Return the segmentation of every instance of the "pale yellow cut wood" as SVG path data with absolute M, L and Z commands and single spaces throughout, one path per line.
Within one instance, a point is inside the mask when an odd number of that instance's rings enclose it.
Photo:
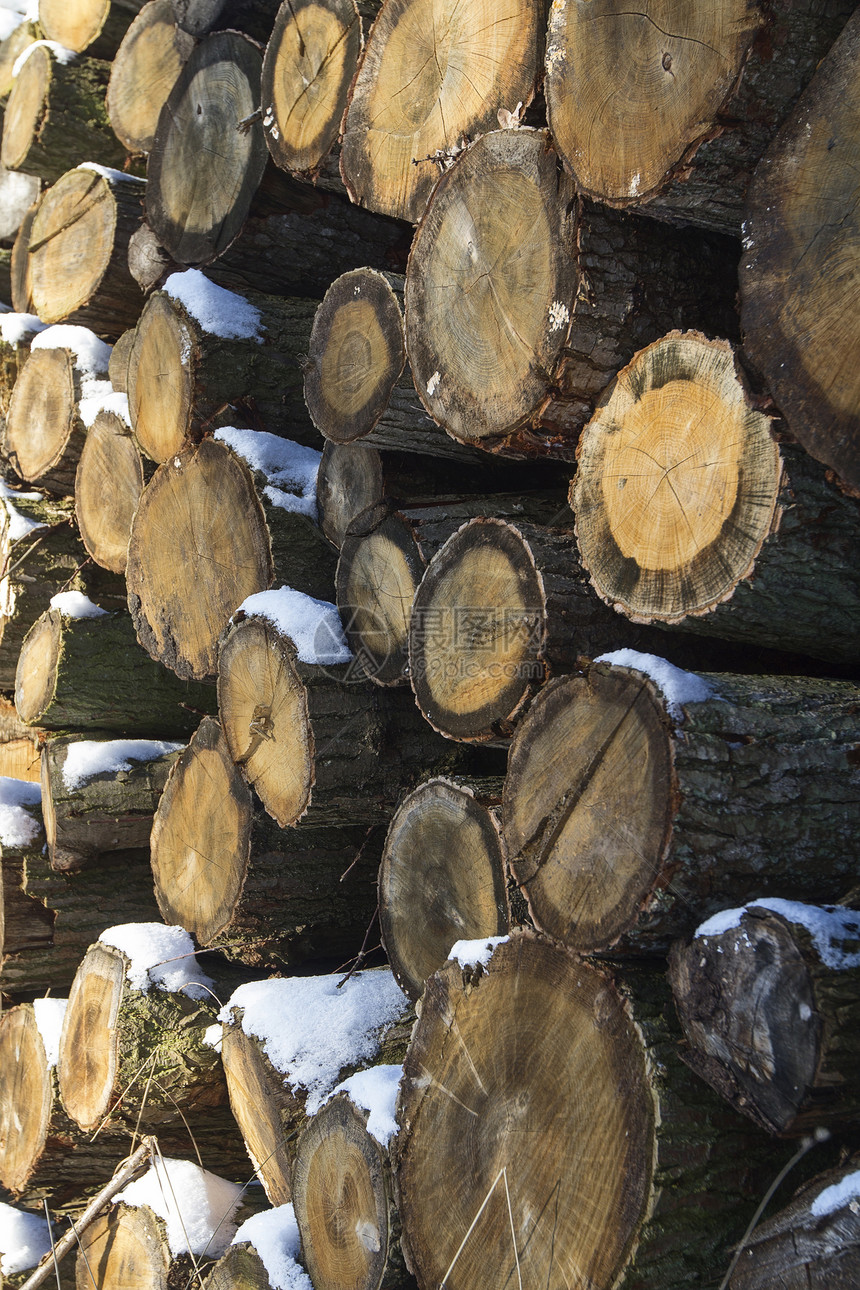
M 82 539 L 87 550 L 98 565 L 120 574 L 125 572 L 131 524 L 144 484 L 144 471 L 140 454 L 125 423 L 114 412 L 102 411 L 97 416 L 87 435 L 76 474 L 75 493 L 75 511 Z
M 4 113 L 2 144 L 0 148 L 0 163 L 9 170 L 15 170 L 24 160 L 30 148 L 35 128 L 41 113 L 51 79 L 51 57 L 46 47 L 39 47 L 29 55 L 15 79 Z
M 61 1036 L 58 1074 L 62 1099 L 67 1112 L 85 1130 L 95 1130 L 111 1108 L 110 1101 L 115 1082 L 118 1060 L 116 1024 L 124 986 L 125 969 L 123 955 L 96 944 L 86 955 L 87 970 L 76 974 L 71 988 Z
M 150 0 L 142 9 L 129 28 L 113 61 L 106 99 L 107 112 L 114 132 L 131 153 L 148 153 L 151 148 L 160 112 L 194 44 L 193 38 L 178 28 L 171 0 Z
M 193 336 L 168 297 L 158 294 L 147 304 L 136 329 L 128 364 L 127 380 L 130 415 L 136 440 L 142 452 L 153 461 L 162 462 L 182 447 L 189 430 L 192 393 L 192 371 L 183 358 L 190 350 Z
M 76 1287 L 80 1290 L 141 1290 L 168 1290 L 170 1256 L 163 1232 L 149 1206 L 112 1205 L 89 1226 L 81 1238 L 76 1261 Z
M 36 720 L 45 710 L 53 693 L 59 645 L 58 624 L 54 615 L 46 614 L 41 616 L 27 636 L 20 652 L 16 676 L 15 699 L 17 712 L 22 721 L 29 722 Z
M 15 1194 L 23 1191 L 34 1166 L 44 1148 L 52 1109 L 53 1091 L 48 1071 L 44 1046 L 31 1005 L 25 1004 L 7 1011 L 0 1020 L 0 1184 Z
M 285 1204 L 291 1199 L 291 1164 L 278 1111 L 272 1075 L 266 1068 L 257 1046 L 246 1037 L 239 1026 L 225 1027 L 222 1045 L 222 1058 L 230 1096 L 230 1104 L 255 1170 L 273 1207 Z
M 70 351 L 62 349 L 39 349 L 32 352 L 19 376 L 12 394 L 4 439 L 4 451 L 17 473 L 25 480 L 37 481 L 61 459 L 76 425 L 75 405 L 76 393 L 73 357 Z

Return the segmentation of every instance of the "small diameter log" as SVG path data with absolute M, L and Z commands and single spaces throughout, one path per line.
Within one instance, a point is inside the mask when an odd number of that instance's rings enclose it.
M 153 817 L 171 768 L 181 751 L 181 745 L 141 740 L 81 740 L 72 735 L 47 739 L 42 758 L 42 797 L 47 847 L 52 868 L 65 872 L 91 865 L 109 852 L 148 849 Z
M 676 1056 L 676 1026 L 666 985 L 655 973 L 622 982 L 544 938 L 523 933 L 496 947 L 484 966 L 451 962 L 429 979 L 405 1063 L 400 1090 L 394 1160 L 404 1255 L 421 1286 L 455 1285 L 461 1290 L 507 1285 L 586 1285 L 596 1290 L 635 1286 L 640 1290 L 677 1290 L 709 1281 L 750 1218 L 774 1162 L 773 1144 L 757 1140 L 707 1092 Z
M 160 112 L 194 46 L 194 38 L 178 27 L 170 0 L 148 0 L 131 23 L 113 60 L 106 98 L 106 106 L 111 125 L 118 139 L 131 154 L 150 153 Z
M 688 1046 L 681 1052 L 690 1067 L 736 1108 L 771 1133 L 798 1135 L 813 1128 L 856 1124 L 860 1118 L 857 1048 L 860 996 L 860 913 L 831 907 L 826 909 L 778 899 L 720 913 L 698 928 L 691 943 L 673 948 L 669 979 Z
M 743 1245 L 729 1284 L 730 1290 L 852 1290 L 860 1278 L 860 1218 L 858 1200 L 860 1193 L 860 1159 L 855 1155 L 849 1161 L 806 1184 L 785 1208 L 759 1224 Z
M 165 462 L 187 444 L 217 426 L 245 424 L 296 439 L 319 442 L 303 402 L 300 357 L 306 352 L 315 306 L 313 301 L 260 296 L 242 298 L 215 285 L 196 272 L 169 277 L 164 291 L 153 294 L 147 302 L 139 322 L 129 359 L 127 380 L 131 421 L 139 447 L 152 461 Z
M 369 1113 L 345 1092 L 339 1092 L 314 1115 L 298 1140 L 292 1183 L 295 1211 L 301 1237 L 302 1257 L 316 1290 L 338 1290 L 347 1285 L 357 1290 L 413 1290 L 415 1282 L 406 1269 L 400 1247 L 400 1222 L 395 1205 L 388 1141 L 380 1142 L 368 1128 Z
M 546 87 L 548 121 L 559 149 L 583 192 L 612 205 L 644 204 L 649 215 L 739 233 L 746 187 L 753 169 L 780 124 L 851 14 L 849 0 L 779 6 L 776 10 L 736 0 L 702 9 L 691 17 L 682 4 L 631 12 L 615 0 L 603 0 L 586 12 L 569 0 L 562 0 L 552 8 L 547 44 Z
M 278 968 L 316 956 L 338 955 L 342 960 L 357 953 L 376 909 L 375 882 L 383 833 L 373 825 L 342 828 L 305 826 L 282 831 L 255 802 L 233 761 L 219 723 L 207 717 L 171 772 L 154 817 L 151 838 L 152 869 L 159 908 L 166 923 L 187 927 L 201 945 L 223 949 L 228 956 L 258 967 Z
M 40 33 L 36 22 L 26 18 L 22 19 L 6 38 L 0 41 L 0 100 L 5 101 L 11 91 L 13 83 L 13 69 L 19 57 L 29 45 L 39 38 Z
M 275 579 L 305 594 L 329 600 L 333 598 L 335 557 L 309 513 L 313 497 L 284 491 L 304 487 L 289 471 L 297 469 L 305 480 L 315 470 L 317 454 L 261 432 L 223 431 L 224 441 L 207 440 L 162 464 L 144 490 L 133 521 L 126 575 L 131 609 L 140 641 L 150 653 L 185 678 L 214 679 L 217 671 L 217 640 L 231 616 L 248 597 L 265 590 Z
M 15 383 L 30 353 L 30 344 L 33 338 L 42 328 L 39 319 L 30 313 L 21 314 L 14 313 L 0 315 L 0 414 L 3 418 L 7 416 Z
M 108 365 L 108 373 L 112 388 L 117 393 L 127 393 L 127 380 L 128 366 L 136 328 L 131 328 L 123 332 L 113 345 Z
M 600 597 L 634 621 L 682 625 L 684 630 L 769 646 L 834 661 L 857 662 L 860 639 L 860 577 L 853 554 L 860 534 L 860 507 L 828 481 L 824 470 L 793 445 L 776 442 L 769 417 L 754 409 L 730 345 L 692 333 L 672 333 L 638 354 L 605 394 L 582 439 L 571 494 L 582 561 Z
M 130 1206 L 121 1202 L 110 1206 L 108 1210 L 97 1218 L 81 1237 L 75 1264 L 77 1290 L 93 1290 L 93 1285 L 104 1288 L 126 1284 L 140 1290 L 163 1290 L 195 1283 L 198 1276 L 205 1274 L 206 1260 L 198 1260 L 187 1254 L 174 1256 L 171 1251 L 164 1223 L 148 1205 Z
M 128 271 L 128 240 L 139 222 L 145 182 L 117 171 L 97 170 L 87 163 L 65 173 L 43 196 L 30 230 L 29 253 L 30 288 L 35 311 L 45 323 L 64 321 L 89 327 L 103 337 L 117 338 L 122 331 L 136 323 L 142 306 L 139 289 Z
M 239 987 L 224 1009 L 230 1017 L 223 1030 L 222 1057 L 234 1115 L 255 1170 L 273 1207 L 291 1200 L 291 1175 L 298 1134 L 339 1082 L 356 1071 L 380 1063 L 402 1063 L 415 1015 L 387 968 L 367 970 L 346 976 L 294 977 L 257 983 L 252 988 L 266 1009 L 263 1017 L 259 1003 L 244 993 L 249 987 Z M 330 1057 L 333 1035 L 339 1036 L 338 1050 Z M 313 1066 L 318 1054 L 322 1062 Z
M 506 865 L 500 825 L 493 807 L 501 803 L 502 780 L 461 781 L 437 778 L 424 782 L 402 801 L 389 826 L 379 872 L 380 933 L 391 968 L 403 991 L 412 999 L 420 999 L 427 978 L 444 964 L 455 941 L 506 935 L 510 924 L 506 884 Z
M 860 244 L 856 222 L 859 91 L 856 69 L 860 45 L 860 16 L 853 16 L 757 168 L 749 189 L 743 253 L 740 265 L 741 314 L 748 355 L 763 374 L 794 435 L 812 455 L 832 467 L 851 489 L 860 490 L 860 440 L 856 413 L 860 392 L 854 335 L 845 323 L 845 312 L 856 277 Z
M 145 0 L 77 0 L 73 7 L 60 0 L 39 0 L 39 22 L 47 38 L 77 53 L 87 50 L 97 57 L 107 59 L 114 57 L 132 20 Z
M 439 170 L 462 146 L 462 140 L 484 134 L 498 126 L 498 109 L 509 109 L 516 117 L 520 105 L 532 101 L 539 72 L 545 10 L 531 0 L 504 0 L 489 13 L 476 4 L 463 9 L 450 5 L 440 10 L 423 0 L 400 0 L 395 4 L 384 5 L 373 28 L 353 86 L 344 124 L 340 169 L 349 194 L 357 204 L 416 223 L 420 219 Z
M 641 656 L 640 667 L 594 664 L 584 675 L 554 680 L 540 695 L 517 730 L 511 748 L 503 798 L 504 833 L 511 868 L 526 897 L 536 925 L 578 950 L 665 950 L 670 939 L 690 934 L 701 920 L 727 906 L 770 894 L 817 903 L 840 899 L 856 880 L 849 858 L 860 807 L 860 769 L 855 765 L 857 685 L 849 682 L 721 675 L 706 678 L 680 673 L 678 699 L 673 701 L 671 671 L 652 681 L 644 670 L 656 666 Z
M 73 496 L 75 475 L 87 430 L 79 406 L 87 384 L 95 377 L 106 378 L 109 348 L 89 333 L 98 348 L 87 347 L 79 353 L 67 347 L 33 348 L 14 388 L 0 446 L 4 456 L 19 477 L 59 496 Z M 81 341 L 88 340 L 86 331 L 82 328 Z
M 33 309 L 32 290 L 29 259 L 29 243 L 32 224 L 38 210 L 40 184 L 38 179 L 22 176 L 21 179 L 31 183 L 36 187 L 33 196 L 37 199 L 25 210 L 19 220 L 12 252 L 11 267 L 11 302 L 14 310 L 20 314 L 31 313 Z M 3 174 L 13 175 L 18 172 L 0 172 L 0 180 Z
M 578 276 L 573 250 L 575 234 L 575 190 L 563 173 L 545 131 L 514 129 L 491 132 L 472 144 L 440 178 L 417 231 L 410 256 L 405 289 L 407 351 L 416 388 L 428 413 L 456 439 L 481 448 L 516 447 L 515 432 L 528 423 L 553 387 L 553 375 L 567 337 Z
M 0 695 L 0 776 L 37 783 L 40 777 L 40 766 L 41 746 L 45 733 L 25 725 L 18 717 L 12 701 Z
M 215 695 L 211 686 L 185 681 L 150 657 L 138 643 L 131 617 L 126 613 L 99 612 L 82 618 L 51 608 L 38 619 L 23 642 L 16 675 L 15 694 L 17 712 L 23 721 L 52 730 L 100 730 L 140 736 L 187 736 L 197 727 L 201 716 L 214 708 Z
M 200 1290 L 234 1290 L 237 1286 L 244 1290 L 272 1290 L 272 1281 L 261 1256 L 253 1244 L 243 1238 L 231 1244 L 211 1270 L 206 1269 L 205 1276 Z
M 280 4 L 263 60 L 261 98 L 265 139 L 271 156 L 280 168 L 311 179 L 337 142 L 349 92 L 363 49 L 363 24 L 354 0 L 303 0 Z
M 126 156 L 125 149 L 111 130 L 105 107 L 105 95 L 110 72 L 110 64 L 93 58 L 76 58 L 64 63 L 44 42 L 32 45 L 17 74 L 5 109 L 0 160 L 6 169 L 18 171 L 52 182 L 80 162 L 82 157 L 104 166 L 122 166 Z
M 147 218 L 161 244 L 177 263 L 194 266 L 208 263 L 224 252 L 239 232 L 263 174 L 268 155 L 260 121 L 252 119 L 260 106 L 261 53 L 257 45 L 237 31 L 217 32 L 200 41 L 187 60 L 162 109 L 148 161 Z
M 124 420 L 115 413 L 104 409 L 97 415 L 86 436 L 75 478 L 75 513 L 81 537 L 88 553 L 97 564 L 118 574 L 125 574 L 132 520 L 145 484 L 154 471 L 154 466 L 143 459 Z
M 428 566 L 444 543 L 465 523 L 479 516 L 509 516 L 549 523 L 569 514 L 560 495 L 549 493 L 531 496 L 518 493 L 506 495 L 438 498 L 423 504 L 403 505 L 382 501 L 356 516 L 343 540 L 337 569 L 336 594 L 347 640 L 365 674 L 379 685 L 405 684 L 409 676 L 408 639 L 416 592 Z

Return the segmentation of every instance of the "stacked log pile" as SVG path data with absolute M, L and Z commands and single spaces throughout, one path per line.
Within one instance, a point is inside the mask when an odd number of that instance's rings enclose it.
M 857 1274 L 860 962 L 860 624 L 857 321 L 860 15 L 848 0 L 625 8 L 613 0 L 505 0 L 492 6 L 409 0 L 40 0 L 37 13 L 16 0 L 0 9 L 0 693 L 0 1200 L 0 1270 L 19 1286 L 51 1242 L 31 1285 L 55 1274 L 61 1286 L 312 1286 L 314 1290 L 484 1290 L 488 1286 L 647 1290 L 853 1284 Z M 760 1200 L 794 1153 L 820 1179 L 783 1186 L 767 1224 L 746 1232 Z

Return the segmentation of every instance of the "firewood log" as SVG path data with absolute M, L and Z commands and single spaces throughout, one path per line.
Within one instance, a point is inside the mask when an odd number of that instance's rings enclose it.
M 677 1057 L 671 1001 L 661 976 L 645 972 L 621 980 L 534 933 L 520 933 L 494 948 L 472 941 L 477 954 L 466 953 L 429 979 L 404 1065 L 398 1108 L 399 1133 L 394 1141 L 395 1180 L 405 1258 L 422 1286 L 449 1284 L 468 1290 L 508 1284 L 681 1289 L 707 1280 L 741 1234 L 761 1195 L 763 1168 L 773 1169 L 774 1149 L 707 1092 Z
M 119 171 L 95 169 L 88 162 L 62 175 L 43 196 L 30 229 L 28 249 L 30 289 L 35 312 L 46 324 L 64 321 L 89 327 L 102 337 L 114 338 L 137 322 L 142 306 L 139 289 L 127 269 L 128 241 L 140 218 L 145 183 Z
M 183 1287 L 187 1282 L 194 1283 L 198 1274 L 195 1268 L 197 1261 L 187 1254 L 175 1257 L 171 1253 L 163 1223 L 148 1206 L 130 1207 L 120 1203 L 111 1205 L 108 1210 L 97 1218 L 82 1236 L 75 1264 L 77 1290 L 107 1290 L 122 1278 L 132 1278 L 130 1283 L 142 1290 L 166 1290 L 170 1286 Z M 201 1276 L 208 1266 L 206 1260 L 199 1260 L 199 1267 Z
M 497 127 L 499 108 L 517 115 L 520 105 L 532 101 L 538 77 L 545 10 L 530 0 L 506 0 L 489 15 L 476 6 L 438 10 L 423 0 L 399 0 L 384 5 L 372 30 L 352 89 L 344 123 L 341 169 L 349 194 L 358 204 L 417 223 L 440 168 L 461 147 L 463 138 L 473 138 Z
M 723 1097 L 769 1132 L 795 1135 L 820 1127 L 857 1123 L 860 1118 L 860 1089 L 855 1048 L 860 1001 L 860 912 L 837 908 L 822 909 L 795 901 L 767 900 L 718 914 L 698 928 L 691 942 L 673 947 L 669 977 L 687 1045 L 681 1056 Z
M 234 1116 L 242 1133 L 250 1159 L 272 1205 L 286 1204 L 291 1198 L 291 1174 L 298 1132 L 342 1079 L 372 1064 L 402 1063 L 415 1015 L 387 969 L 382 967 L 342 976 L 294 977 L 257 983 L 237 989 L 222 1011 L 223 1029 L 222 1056 Z
M 36 22 L 22 16 L 22 20 L 0 44 L 0 99 L 5 102 L 12 88 L 13 82 L 13 68 L 19 57 L 29 45 L 39 38 L 40 33 Z
M 46 729 L 60 731 L 111 731 L 129 736 L 178 737 L 190 735 L 206 713 L 214 710 L 215 692 L 210 685 L 182 680 L 155 660 L 137 643 L 133 621 L 127 612 L 92 611 L 92 605 L 82 617 L 59 606 L 43 613 L 26 636 L 19 657 L 15 688 L 16 709 L 22 720 Z
M 259 106 L 261 55 L 258 46 L 240 32 L 216 32 L 200 41 L 187 60 L 168 97 L 159 119 L 147 166 L 147 218 L 162 245 L 177 263 L 194 266 L 209 263 L 225 250 L 240 231 L 268 158 L 261 122 L 252 120 Z
M 853 6 L 844 0 L 779 7 L 776 11 L 734 0 L 725 6 L 702 9 L 691 18 L 681 6 L 631 12 L 613 0 L 605 0 L 586 11 L 566 0 L 552 7 L 547 44 L 546 85 L 548 120 L 558 147 L 583 191 L 609 204 L 643 203 L 649 215 L 739 233 L 747 181 L 774 133 L 849 17 Z
M 845 294 L 854 276 L 859 242 L 854 214 L 857 198 L 857 122 L 860 100 L 856 69 L 860 40 L 860 16 L 853 16 L 758 166 L 749 188 L 743 255 L 740 266 L 741 311 L 747 351 L 763 375 L 793 434 L 811 454 L 834 469 L 851 489 L 860 490 L 860 443 L 856 414 L 860 385 L 855 361 L 856 331 L 849 325 Z
M 112 129 L 129 153 L 149 153 L 153 144 L 159 113 L 194 46 L 194 38 L 178 27 L 170 0 L 150 0 L 142 6 L 126 32 L 112 64 L 106 99 L 106 107 Z
M 506 886 L 505 853 L 495 807 L 501 803 L 502 779 L 471 780 L 438 778 L 427 780 L 403 799 L 388 828 L 379 874 L 380 933 L 391 968 L 402 989 L 412 999 L 420 998 L 427 978 L 445 963 L 454 942 L 508 934 L 510 919 Z
M 771 646 L 834 661 L 857 662 L 860 645 L 860 583 L 853 554 L 860 531 L 860 507 L 827 481 L 825 471 L 794 445 L 776 442 L 770 417 L 754 408 L 730 345 L 692 333 L 672 333 L 639 353 L 606 392 L 580 443 L 578 470 L 570 491 L 582 561 L 600 597 L 635 621 L 682 625 L 688 630 Z
M 853 884 L 849 841 L 860 806 L 860 771 L 855 763 L 857 685 L 851 682 L 681 673 L 660 661 L 621 650 L 618 663 L 597 663 L 583 675 L 556 679 L 540 694 L 514 735 L 503 797 L 504 834 L 513 873 L 526 895 L 535 924 L 578 950 L 665 950 L 670 939 L 689 934 L 700 921 L 728 905 L 775 894 L 816 903 L 841 899 Z
M 30 727 L 21 722 L 16 713 L 13 702 L 9 698 L 0 696 L 0 776 L 32 782 L 39 781 L 41 748 L 45 733 L 37 728 Z
M 33 184 L 35 188 L 33 195 L 36 199 L 21 213 L 16 226 L 17 230 L 13 246 L 10 270 L 11 278 L 11 302 L 14 310 L 21 314 L 31 313 L 33 308 L 32 291 L 29 262 L 29 243 L 32 224 L 38 210 L 40 181 L 21 175 L 22 179 Z M 0 172 L 0 183 L 4 174 L 14 175 L 18 172 Z
M 145 460 L 136 446 L 128 423 L 114 412 L 103 410 L 96 417 L 86 436 L 75 476 L 75 514 L 81 538 L 89 554 L 98 565 L 119 574 L 125 573 L 132 520 L 145 484 L 154 472 L 154 464 Z
M 110 72 L 110 64 L 95 58 L 74 58 L 66 62 L 42 42 L 32 45 L 17 73 L 4 113 L 0 160 L 7 169 L 18 171 L 52 182 L 83 159 L 106 166 L 122 166 L 126 156 L 125 150 L 110 128 L 105 107 L 105 94 Z
M 149 297 L 137 327 L 129 358 L 127 381 L 131 422 L 140 449 L 154 461 L 163 462 L 216 426 L 245 424 L 295 440 L 318 443 L 319 438 L 310 421 L 303 401 L 300 357 L 306 350 L 316 304 L 310 300 L 256 295 L 242 298 L 208 281 L 198 272 L 173 275 L 162 290 Z
M 135 333 L 135 328 L 129 328 L 114 342 L 108 364 L 108 374 L 114 393 L 127 393 L 127 378 L 128 364 Z
M 307 510 L 313 497 L 285 493 L 285 483 L 299 490 L 300 484 L 285 478 L 295 459 L 299 476 L 316 472 L 316 454 L 261 432 L 247 432 L 255 449 L 237 432 L 224 431 L 225 441 L 207 440 L 163 463 L 145 489 L 133 520 L 126 574 L 130 608 L 140 640 L 146 650 L 186 679 L 214 679 L 217 672 L 217 640 L 234 611 L 249 597 L 278 581 L 310 595 L 332 600 L 334 587 L 334 555 Z M 260 467 L 252 471 L 227 443 L 234 444 Z
M 88 50 L 96 57 L 109 59 L 114 57 L 131 22 L 142 6 L 145 0 L 79 0 L 73 5 L 66 4 L 61 0 L 39 0 L 39 22 L 47 38 L 78 53 Z

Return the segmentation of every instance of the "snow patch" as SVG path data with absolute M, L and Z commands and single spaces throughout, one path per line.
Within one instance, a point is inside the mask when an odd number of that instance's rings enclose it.
M 51 1248 L 50 1228 L 45 1219 L 35 1214 L 16 1209 L 4 1203 L 0 1203 L 0 1272 L 7 1277 L 34 1267 Z
M 3 776 L 0 779 L 0 846 L 12 849 L 24 847 L 36 841 L 41 832 L 41 825 L 38 818 L 34 818 L 33 810 L 41 807 L 41 784 Z
M 682 705 L 692 702 L 702 702 L 710 698 L 718 698 L 710 685 L 698 674 L 685 671 L 657 656 L 628 649 L 623 649 L 602 655 L 594 661 L 603 662 L 635 669 L 649 677 L 659 689 L 664 697 L 669 715 L 675 720 L 683 719 Z
M 322 453 L 316 450 L 279 437 L 268 432 L 224 427 L 215 433 L 214 438 L 230 447 L 250 468 L 264 476 L 268 485 L 264 493 L 274 505 L 308 514 L 314 521 L 317 516 L 316 493 L 317 479 Z
M 265 1268 L 272 1290 L 312 1290 L 312 1284 L 307 1274 L 297 1261 L 300 1251 L 300 1235 L 292 1202 L 254 1215 L 238 1228 L 231 1244 L 247 1243 L 253 1246 Z
M 24 313 L 10 312 L 0 316 L 0 335 L 5 343 L 12 345 L 17 345 L 31 335 L 46 330 L 47 326 L 35 315 Z
M 834 970 L 846 970 L 860 966 L 860 912 L 839 906 L 814 906 L 799 902 L 777 898 L 762 898 L 751 901 L 744 907 L 722 911 L 699 926 L 695 933 L 696 939 L 718 936 L 739 926 L 743 916 L 749 909 L 760 908 L 773 912 L 791 922 L 799 924 L 806 929 L 823 964 Z
M 171 298 L 180 302 L 191 316 L 209 333 L 223 338 L 252 339 L 262 342 L 262 323 L 260 311 L 241 296 L 215 284 L 206 278 L 200 270 L 190 269 L 183 272 L 171 275 L 166 281 L 163 288 Z
M 73 790 L 91 778 L 104 774 L 116 774 L 131 770 L 133 762 L 150 761 L 169 753 L 181 750 L 186 744 L 148 740 L 121 740 L 81 740 L 69 745 L 62 773 L 65 786 Z
M 91 171 L 112 182 L 123 181 L 142 185 L 146 183 L 145 179 L 127 173 L 114 168 L 106 167 L 94 162 L 85 162 L 78 165 L 77 169 Z
M 184 928 L 153 923 L 130 923 L 106 929 L 99 937 L 99 941 L 120 950 L 129 959 L 128 980 L 133 988 L 145 993 L 153 986 L 171 993 L 183 992 L 192 999 L 209 998 L 213 982 L 198 969 L 192 937 Z
M 62 64 L 69 64 L 77 58 L 77 53 L 63 46 L 57 42 L 43 39 L 35 41 L 28 46 L 18 57 L 13 65 L 12 72 L 13 79 L 19 75 L 24 65 L 35 49 L 42 47 L 48 49 L 56 62 Z
M 307 1090 L 306 1113 L 314 1114 L 338 1081 L 342 1068 L 369 1063 L 376 1056 L 382 1031 L 402 1015 L 408 1002 L 389 969 L 376 969 L 357 973 L 345 980 L 339 976 L 297 977 L 249 983 L 239 987 L 219 1014 L 220 1021 L 231 1022 L 233 1008 L 243 1009 L 241 1024 L 245 1033 L 260 1040 L 270 1061 L 284 1076 L 290 1088 Z
M 130 415 L 127 394 L 115 392 L 110 382 L 101 380 L 88 383 L 87 397 L 82 397 L 78 405 L 79 416 L 86 427 L 91 428 L 100 412 L 104 411 L 114 413 L 131 429 Z
M 98 338 L 93 331 L 83 326 L 72 324 L 55 324 L 38 333 L 31 343 L 31 350 L 63 348 L 67 349 L 75 355 L 75 365 L 83 379 L 89 378 L 93 380 L 106 377 L 112 347 Z M 90 394 L 89 390 L 83 389 L 82 395 Z
M 217 1258 L 227 1249 L 237 1229 L 232 1220 L 242 1196 L 242 1188 L 199 1167 L 191 1162 L 161 1157 L 146 1173 L 113 1198 L 114 1203 L 122 1202 L 133 1207 L 149 1206 L 164 1221 L 171 1254 L 175 1257 L 187 1252 Z
M 203 1036 L 203 1043 L 220 1053 L 222 1048 L 223 1030 L 221 1023 L 215 1023 L 206 1029 Z
M 79 591 L 68 591 L 55 594 L 49 601 L 50 609 L 58 611 L 70 618 L 96 618 L 109 615 L 108 611 L 96 605 L 83 593 Z
M 437 369 L 429 379 L 427 383 L 427 393 L 430 398 L 435 394 L 441 379 L 441 374 Z
M 50 526 L 43 522 L 34 520 L 18 511 L 12 504 L 12 499 L 17 497 L 23 500 L 39 501 L 43 500 L 42 494 L 35 492 L 17 492 L 0 480 L 0 498 L 5 504 L 9 520 L 8 539 L 10 543 L 17 542 L 35 530 Z
M 403 1066 L 383 1064 L 358 1072 L 336 1086 L 327 1100 L 339 1093 L 346 1093 L 356 1105 L 369 1112 L 366 1129 L 384 1148 L 388 1147 L 391 1138 L 398 1130 L 395 1112 L 397 1095 L 403 1072 Z
M 549 314 L 549 319 L 550 331 L 554 331 L 568 324 L 570 320 L 569 310 L 561 301 L 554 301 L 550 307 Z
M 480 966 L 484 967 L 488 965 L 495 949 L 499 945 L 509 941 L 510 937 L 506 935 L 472 940 L 459 940 L 455 942 L 448 954 L 448 959 L 456 961 L 461 968 L 472 968 Z
M 55 1067 L 58 1062 L 62 1025 L 68 1002 L 68 998 L 44 998 L 34 1000 L 33 1005 L 36 1024 L 45 1049 L 48 1067 Z
M 815 1217 L 820 1217 L 832 1214 L 845 1207 L 853 1200 L 860 1198 L 860 1170 L 845 1176 L 841 1181 L 826 1188 L 817 1196 L 810 1206 L 810 1212 Z
M 295 646 L 299 660 L 309 664 L 332 665 L 346 663 L 353 657 L 346 641 L 336 605 L 307 595 L 286 586 L 253 594 L 240 605 L 237 613 L 264 618 L 273 623 L 280 632 L 289 637 Z

